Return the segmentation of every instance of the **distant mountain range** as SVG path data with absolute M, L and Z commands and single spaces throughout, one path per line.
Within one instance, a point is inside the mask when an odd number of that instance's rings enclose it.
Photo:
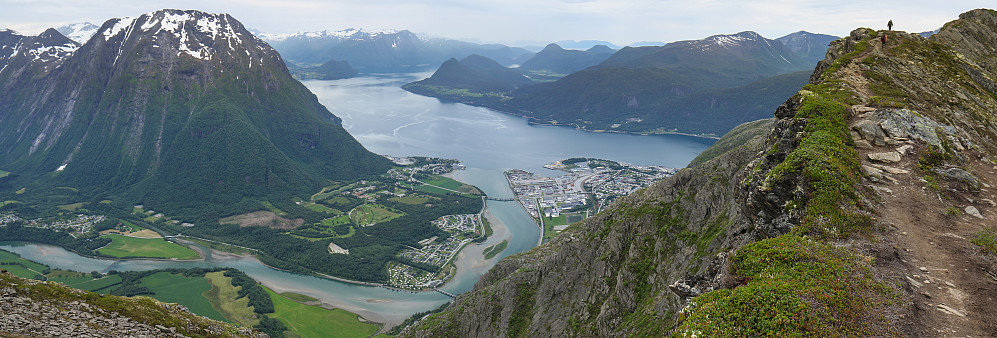
M 0 31 L 0 154 L 0 168 L 14 173 L 27 192 L 18 199 L 52 200 L 60 187 L 71 187 L 95 198 L 145 205 L 189 221 L 208 220 L 245 211 L 259 210 L 266 203 L 293 206 L 292 198 L 315 192 L 329 179 L 349 180 L 389 170 L 390 161 L 363 148 L 300 82 L 293 80 L 277 52 L 229 15 L 193 11 L 161 10 L 136 17 L 109 20 L 82 46 L 51 28 L 37 37 L 22 36 L 10 31 Z
M 608 130 L 628 132 L 676 132 L 721 135 L 740 123 L 763 118 L 787 96 L 793 93 L 806 83 L 817 56 L 825 52 L 831 36 L 799 32 L 779 38 L 788 43 L 767 39 L 753 32 L 743 32 L 735 34 L 711 36 L 705 39 L 673 42 L 663 46 L 625 47 L 599 61 L 594 52 L 607 52 L 607 47 L 596 47 L 587 51 L 566 51 L 553 43 L 517 69 L 535 81 L 503 90 L 494 89 L 511 87 L 507 83 L 487 92 L 484 84 L 478 82 L 474 88 L 464 87 L 466 82 L 447 82 L 440 79 L 463 77 L 452 73 L 462 69 L 456 68 L 441 69 L 437 72 L 451 73 L 432 81 L 421 81 L 405 86 L 406 90 L 425 95 L 489 107 L 533 119 L 537 123 L 571 125 L 583 130 Z M 578 70 L 554 81 L 544 77 L 536 70 L 549 70 L 557 66 Z M 477 71 L 472 69 L 464 75 Z
M 597 45 L 592 47 L 587 50 L 573 50 L 565 49 L 555 43 L 551 43 L 527 61 L 520 65 L 519 69 L 530 71 L 543 71 L 561 74 L 568 74 L 596 65 L 610 57 L 616 51 L 605 45 Z
M 824 58 L 829 44 L 839 37 L 823 34 L 817 34 L 804 31 L 800 31 L 775 39 L 782 43 L 793 52 L 802 57 L 807 61 L 815 64 Z
M 407 30 L 390 30 L 370 31 L 359 29 L 348 29 L 339 31 L 304 32 L 293 34 L 269 34 L 257 32 L 258 35 L 272 45 L 288 61 L 303 66 L 323 64 L 331 60 L 346 61 L 361 73 L 412 72 L 431 70 L 439 66 L 445 61 L 452 58 L 461 58 L 474 54 L 485 56 L 505 65 L 519 64 L 534 54 L 525 49 L 496 44 L 478 44 L 448 39 L 430 38 L 422 38 Z

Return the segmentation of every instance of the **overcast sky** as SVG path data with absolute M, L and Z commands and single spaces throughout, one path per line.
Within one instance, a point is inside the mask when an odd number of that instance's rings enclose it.
M 997 7 L 993 0 L 872 1 L 864 0 L 803 1 L 795 0 L 746 1 L 686 0 L 332 0 L 159 0 L 0 0 L 0 28 L 10 28 L 25 34 L 36 34 L 48 27 L 86 21 L 99 25 L 109 18 L 132 16 L 163 8 L 197 9 L 215 13 L 230 13 L 249 27 L 272 33 L 292 33 L 298 31 L 337 30 L 349 28 L 385 29 L 404 29 L 433 36 L 485 42 L 513 43 L 519 41 L 549 42 L 563 40 L 605 40 L 621 46 L 639 41 L 669 42 L 753 30 L 771 39 L 800 30 L 843 36 L 856 27 L 884 28 L 887 21 L 893 19 L 896 29 L 917 32 L 932 30 L 958 17 L 960 13 L 976 8 Z

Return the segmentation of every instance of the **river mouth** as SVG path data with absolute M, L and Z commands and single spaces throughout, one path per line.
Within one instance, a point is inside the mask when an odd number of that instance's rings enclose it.
M 572 157 L 601 158 L 631 163 L 681 168 L 711 144 L 713 140 L 677 135 L 654 135 L 648 136 L 577 131 L 571 128 L 529 125 L 526 119 L 457 103 L 450 103 L 409 93 L 399 88 L 404 84 L 428 77 L 430 73 L 414 74 L 386 74 L 334 81 L 302 81 L 332 113 L 342 118 L 344 127 L 368 149 L 376 153 L 397 156 L 429 156 L 461 160 L 468 168 L 452 174 L 455 179 L 476 186 L 489 196 L 503 198 L 514 197 L 503 174 L 505 170 L 518 169 L 557 177 L 560 173 L 543 168 L 544 164 Z M 368 320 L 394 326 L 415 313 L 434 309 L 452 298 L 438 292 L 413 292 L 345 283 L 316 277 L 293 274 L 268 268 L 251 256 L 242 256 L 206 250 L 201 261 L 109 260 L 82 257 L 58 247 L 30 243 L 0 242 L 0 247 L 52 267 L 78 271 L 143 270 L 163 268 L 230 267 L 240 269 L 264 285 L 278 292 L 294 292 L 316 298 L 323 303 L 356 313 Z M 541 231 L 517 202 L 489 201 L 484 216 L 491 220 L 495 232 L 485 243 L 467 245 L 456 257 L 457 274 L 440 289 L 451 294 L 460 294 L 471 290 L 480 277 L 502 258 L 535 247 Z M 482 250 L 509 239 L 508 248 L 492 259 L 484 259 Z

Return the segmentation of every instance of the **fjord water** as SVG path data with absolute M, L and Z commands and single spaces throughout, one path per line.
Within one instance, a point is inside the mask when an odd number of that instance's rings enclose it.
M 679 135 L 644 136 L 612 133 L 584 132 L 565 127 L 529 125 L 525 119 L 462 104 L 446 102 L 409 93 L 400 88 L 403 84 L 425 78 L 429 73 L 376 75 L 336 81 L 303 81 L 330 111 L 342 118 L 344 127 L 367 148 L 376 153 L 397 156 L 428 156 L 460 159 L 468 168 L 455 174 L 456 178 L 479 187 L 491 197 L 513 197 L 502 172 L 512 168 L 552 175 L 559 173 L 541 168 L 543 164 L 570 157 L 595 157 L 637 164 L 683 167 L 714 141 L 706 139 Z M 395 324 L 414 313 L 431 309 L 449 300 L 447 296 L 434 292 L 413 293 L 351 284 L 282 272 L 267 268 L 251 257 L 219 256 L 196 262 L 182 262 L 143 260 L 102 260 L 82 257 L 58 247 L 21 243 L 0 243 L 0 247 L 57 268 L 85 271 L 133 270 L 226 266 L 240 269 L 267 286 L 282 292 L 291 291 L 315 297 L 327 303 L 359 314 L 370 320 Z M 506 227 L 497 226 L 493 237 L 484 243 L 467 247 L 457 257 L 458 275 L 441 289 L 453 293 L 468 292 L 480 277 L 501 258 L 536 247 L 540 234 L 539 229 L 516 202 L 488 201 L 488 213 Z M 482 253 L 484 249 L 505 239 L 511 240 L 507 249 L 495 259 L 484 261 Z

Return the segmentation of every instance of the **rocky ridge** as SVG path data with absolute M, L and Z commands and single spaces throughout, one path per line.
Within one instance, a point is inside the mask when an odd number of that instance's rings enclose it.
M 776 110 L 773 128 L 744 145 L 619 201 L 605 212 L 570 228 L 548 244 L 504 260 L 484 276 L 471 292 L 460 296 L 447 310 L 422 320 L 403 334 L 410 336 L 603 336 L 824 335 L 994 336 L 997 332 L 990 304 L 997 294 L 994 283 L 995 257 L 979 247 L 981 234 L 995 227 L 993 184 L 997 184 L 994 137 L 997 130 L 997 97 L 992 80 L 997 77 L 997 11 L 975 10 L 948 24 L 928 40 L 916 34 L 859 29 L 833 43 L 806 87 Z M 889 34 L 888 44 L 879 43 L 881 34 Z
M 0 275 L 0 310 L 3 314 L 0 318 L 0 335 L 65 337 L 267 337 L 267 335 L 245 328 L 238 328 L 230 324 L 216 321 L 192 314 L 181 305 L 159 302 L 147 297 L 130 298 L 98 294 L 71 288 L 52 282 L 42 282 L 18 278 L 4 271 Z

